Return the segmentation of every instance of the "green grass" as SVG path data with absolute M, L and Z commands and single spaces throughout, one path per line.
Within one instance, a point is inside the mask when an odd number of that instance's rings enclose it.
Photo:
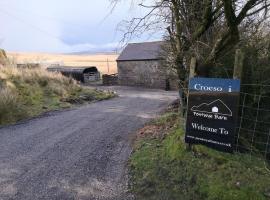
M 135 145 L 135 150 L 130 160 L 131 188 L 139 200 L 187 200 L 191 199 L 198 200 L 259 200 L 270 199 L 270 172 L 265 163 L 259 159 L 249 157 L 249 155 L 236 153 L 234 154 L 223 153 L 201 146 L 197 146 L 191 151 L 186 150 L 185 142 L 183 142 L 184 134 L 182 129 L 175 125 L 169 131 L 165 136 L 157 138 L 149 136 L 139 139 Z M 175 113 L 169 113 L 152 123 L 161 126 L 166 126 L 166 124 L 172 122 L 177 123 L 177 118 Z
M 49 111 L 72 107 L 75 105 L 111 98 L 115 95 L 111 93 L 107 93 L 83 87 L 78 84 L 72 79 L 65 77 L 58 73 L 51 73 L 41 69 L 18 69 L 14 67 L 2 66 L 0 69 L 0 125 L 11 124 L 23 119 L 27 119 Z

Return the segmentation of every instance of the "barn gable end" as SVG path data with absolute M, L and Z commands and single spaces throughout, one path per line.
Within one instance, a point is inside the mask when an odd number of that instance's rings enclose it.
M 162 49 L 162 45 L 165 43 L 160 41 L 156 42 L 136 43 L 128 44 L 127 46 L 120 55 L 117 60 L 119 83 L 121 85 L 134 86 L 138 86 L 152 88 L 165 89 L 168 85 L 168 79 L 165 65 L 163 64 L 164 60 L 163 60 L 161 55 L 163 54 Z

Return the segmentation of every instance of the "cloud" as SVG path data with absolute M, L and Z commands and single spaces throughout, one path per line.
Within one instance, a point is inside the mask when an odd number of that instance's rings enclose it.
M 59 24 L 57 21 L 40 20 L 40 18 L 33 15 L 20 10 L 21 6 L 23 9 L 22 2 L 13 0 L 11 1 L 0 9 L 0 23 L 4 25 L 5 29 L 0 29 L 0 37 L 5 39 L 1 45 L 6 49 L 12 51 L 51 51 L 55 52 L 60 51 L 68 51 L 68 46 L 63 43 L 59 38 L 61 32 Z M 26 0 L 25 5 L 29 10 L 41 9 L 41 7 L 36 5 L 36 3 L 29 0 Z M 50 15 L 50 10 L 47 10 L 47 15 Z M 46 6 L 42 8 L 46 10 Z
M 77 52 L 94 51 L 92 52 L 97 51 L 97 52 L 100 51 L 116 51 L 118 48 L 118 43 L 108 43 L 99 45 L 88 43 L 83 43 L 85 44 L 80 44 L 70 45 L 69 48 L 69 52 Z
M 91 1 L 89 0 L 79 0 L 75 1 L 71 0 L 23 0 L 2 0 L 0 3 L 0 22 L 5 28 L 0 30 L 0 47 L 10 51 L 59 52 L 65 52 L 84 51 L 96 49 L 102 49 L 106 48 L 111 49 L 116 48 L 122 36 L 116 32 L 117 25 L 121 20 L 143 14 L 143 10 L 130 9 L 130 1 L 123 1 L 115 8 L 114 12 L 109 15 L 111 7 L 108 0 Z

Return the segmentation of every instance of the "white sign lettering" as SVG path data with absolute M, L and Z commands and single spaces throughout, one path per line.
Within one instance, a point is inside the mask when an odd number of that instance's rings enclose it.
M 194 87 L 195 90 L 206 91 L 219 92 L 223 91 L 223 88 L 221 87 L 208 86 L 204 86 L 200 84 L 195 84 Z
M 219 129 L 215 128 L 207 127 L 201 124 L 196 123 L 192 123 L 192 128 L 196 130 L 204 131 L 214 133 L 219 133 L 223 135 L 227 135 L 230 133 L 224 128 L 217 128 Z

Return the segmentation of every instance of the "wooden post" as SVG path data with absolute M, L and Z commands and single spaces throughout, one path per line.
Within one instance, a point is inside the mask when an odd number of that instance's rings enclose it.
M 107 63 L 108 75 L 110 72 L 110 70 L 109 67 L 110 69 L 109 65 L 109 61 L 107 57 Z
M 244 58 L 244 53 L 240 50 L 242 49 L 236 49 L 235 56 L 234 68 L 233 79 L 240 79 L 241 81 L 243 68 Z M 239 132 L 237 136 L 237 141 L 236 148 L 238 148 L 239 138 Z M 240 97 L 239 100 L 237 101 L 240 101 Z M 244 102 L 242 103 L 245 103 L 245 99 Z M 239 111 L 237 112 L 240 112 L 240 108 Z M 244 99 L 246 97 L 245 95 Z M 239 102 L 238 103 L 239 105 Z M 238 114 L 239 116 L 239 113 Z
M 235 58 L 234 67 L 233 79 L 241 79 L 243 68 L 244 57 L 244 53 L 240 50 L 242 49 L 237 49 L 235 54 Z
M 195 57 L 192 57 L 191 60 L 190 67 L 189 78 L 193 78 L 195 75 L 195 70 L 197 61 Z
M 189 79 L 193 78 L 195 75 L 195 71 L 197 62 L 196 57 L 192 57 L 191 59 L 190 68 L 189 75 Z M 190 144 L 187 144 L 186 148 L 188 151 L 192 151 L 192 144 L 188 143 Z M 186 113 L 188 112 L 186 109 Z
M 188 105 L 185 105 L 185 101 L 183 97 L 184 95 L 184 89 L 188 90 L 188 85 L 184 85 L 183 91 L 180 90 L 179 92 L 180 100 L 180 105 L 185 106 L 182 108 L 181 106 L 180 110 L 181 109 L 180 111 L 182 115 L 182 117 L 185 117 L 186 113 L 186 106 Z M 195 74 L 195 70 L 197 61 L 195 57 L 192 57 L 191 59 L 190 66 L 189 75 L 189 79 L 193 78 Z

